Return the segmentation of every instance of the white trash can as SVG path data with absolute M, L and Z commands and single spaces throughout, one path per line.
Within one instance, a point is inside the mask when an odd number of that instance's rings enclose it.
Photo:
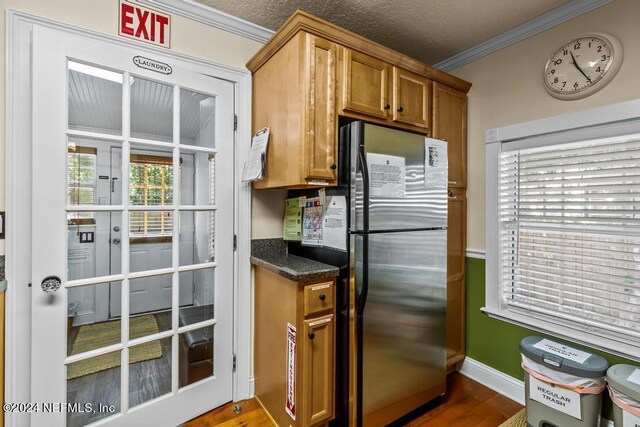
M 606 377 L 610 396 L 614 404 L 613 409 L 614 423 L 615 427 L 640 427 L 640 367 L 624 364 L 619 364 L 613 366 L 608 369 Z
M 537 336 L 530 336 L 523 339 L 520 344 L 522 359 L 522 366 L 525 371 L 525 389 L 527 420 L 527 427 L 600 427 L 602 393 L 606 387 L 605 379 L 608 363 L 603 357 Z

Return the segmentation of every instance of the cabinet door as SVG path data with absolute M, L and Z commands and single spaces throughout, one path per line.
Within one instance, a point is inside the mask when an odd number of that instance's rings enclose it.
M 343 106 L 345 110 L 368 115 L 387 120 L 387 113 L 390 108 L 387 97 L 388 79 L 388 65 L 384 62 L 366 55 L 344 48 Z
M 466 246 L 466 198 L 464 189 L 449 188 L 448 207 L 447 242 L 447 277 L 450 279 L 457 279 L 465 275 Z
M 430 108 L 430 99 L 431 81 L 422 76 L 397 67 L 393 67 L 393 121 L 424 128 L 429 128 Z
M 446 336 L 447 348 L 447 370 L 450 371 L 455 368 L 455 364 L 463 360 L 465 353 L 465 289 L 466 267 L 466 195 L 464 189 L 450 188 L 448 200 L 447 256 L 447 332 Z
M 448 177 L 450 187 L 466 188 L 467 150 L 466 140 L 467 104 L 467 99 L 466 94 L 438 83 L 434 82 L 433 87 L 434 96 L 433 109 L 433 137 L 439 139 L 448 141 L 448 162 L 449 166 Z
M 336 122 L 336 60 L 337 46 L 333 43 L 310 34 L 306 34 L 306 82 L 305 151 L 306 179 L 315 179 L 334 180 L 336 176 L 336 147 L 337 143 Z
M 329 420 L 333 417 L 334 393 L 334 319 L 332 315 L 304 321 L 303 352 L 302 370 L 303 374 L 301 407 L 303 414 L 303 426 L 311 426 Z
M 462 278 L 457 280 L 449 280 L 447 283 L 447 324 L 446 340 L 447 348 L 447 371 L 450 372 L 455 368 L 455 365 L 463 360 L 465 355 L 465 280 Z

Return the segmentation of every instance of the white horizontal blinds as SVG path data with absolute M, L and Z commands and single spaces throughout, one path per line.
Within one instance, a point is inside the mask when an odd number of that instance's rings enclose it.
M 595 142 L 583 142 L 509 151 L 501 153 L 499 195 L 501 281 L 503 301 L 510 306 L 533 311 L 553 319 L 569 319 L 574 327 L 632 337 L 640 341 L 640 178 L 640 134 Z
M 92 147 L 84 147 L 76 146 L 74 142 L 68 145 L 67 164 L 67 205 L 95 205 L 96 173 L 96 158 L 97 150 Z M 94 216 L 93 212 L 70 212 L 67 217 L 72 222 L 78 220 L 93 220 Z
M 171 157 L 142 155 L 131 154 L 130 163 L 130 204 L 134 206 L 164 206 L 173 204 L 173 169 Z M 130 233 L 132 237 L 145 237 L 172 236 L 172 212 L 169 208 L 165 211 L 130 211 Z

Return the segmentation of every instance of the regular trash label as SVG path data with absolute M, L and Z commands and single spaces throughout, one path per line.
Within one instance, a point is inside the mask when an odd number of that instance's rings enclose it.
M 535 344 L 534 347 L 544 351 L 552 354 L 557 355 L 565 359 L 571 360 L 576 362 L 582 364 L 591 356 L 591 354 L 568 346 L 551 341 L 546 339 L 542 339 L 542 340 Z
M 640 427 L 640 417 L 638 417 L 628 412 L 623 410 L 623 422 L 622 427 Z
M 529 386 L 529 394 L 530 398 L 560 412 L 564 413 L 570 416 L 581 420 L 581 403 L 580 394 L 574 391 L 543 382 L 530 375 Z

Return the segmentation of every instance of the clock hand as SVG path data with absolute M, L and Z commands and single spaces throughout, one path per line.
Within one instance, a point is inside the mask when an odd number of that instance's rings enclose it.
M 573 61 L 572 62 L 574 65 L 587 80 L 589 82 L 591 82 L 591 80 L 578 65 L 572 51 L 570 51 L 570 55 L 571 55 Z

